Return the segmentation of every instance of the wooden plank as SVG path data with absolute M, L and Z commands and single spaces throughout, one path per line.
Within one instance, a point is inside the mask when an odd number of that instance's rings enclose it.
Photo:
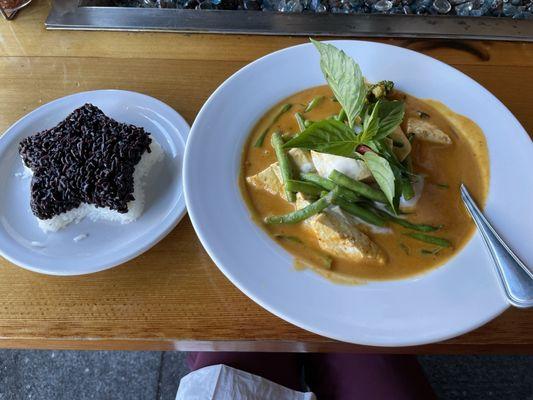
M 335 352 L 401 354 L 507 354 L 533 355 L 533 348 L 532 344 L 464 344 L 442 343 L 435 345 L 395 348 L 360 346 L 336 342 L 309 342 L 274 340 L 205 341 L 169 340 L 102 340 L 98 339 L 82 340 L 20 339 L 14 340 L 0 339 L 0 348 L 20 349 L 81 350 L 126 350 L 149 351 L 229 351 L 252 352 Z
M 287 350 L 286 342 L 293 343 L 295 350 L 346 350 L 350 347 L 299 329 L 275 317 L 258 306 L 237 290 L 218 270 L 201 247 L 186 217 L 170 235 L 150 251 L 122 266 L 92 275 L 76 277 L 57 277 L 45 276 L 22 270 L 4 261 L 0 270 L 0 293 L 3 300 L 0 306 L 0 345 L 6 347 L 23 347 L 31 342 L 32 347 L 71 348 L 104 348 L 157 349 L 232 349 L 242 342 L 243 348 L 274 351 Z M 484 349 L 509 352 L 533 348 L 533 311 L 509 310 L 505 314 L 478 330 L 445 343 L 398 351 L 429 352 L 472 352 Z
M 503 66 L 461 65 L 457 68 L 471 77 L 486 88 L 500 100 L 515 116 L 520 122 L 528 133 L 533 137 L 533 104 L 533 67 L 517 66 L 509 67 Z
M 0 61 L 0 78 L 2 82 L 0 89 L 0 98 L 2 110 L 0 114 L 0 130 L 2 130 L 30 111 L 45 103 L 68 94 L 83 91 L 99 89 L 120 89 L 136 91 L 153 96 L 165 102 L 177 110 L 191 123 L 202 104 L 222 81 L 245 64 L 241 62 L 227 61 L 215 61 L 128 59 L 65 57 L 2 57 Z
M 81 91 L 111 88 L 138 91 L 155 97 L 167 103 L 178 111 L 191 123 L 204 101 L 226 78 L 247 63 L 241 61 L 197 60 L 124 59 L 69 57 L 2 57 L 0 64 L 0 80 L 2 84 L 0 91 L 0 99 L 2 110 L 0 114 L 0 132 L 5 129 L 19 118 L 35 108 L 58 97 Z M 527 78 L 533 76 L 533 67 L 518 66 L 472 65 L 462 64 L 455 66 L 483 85 L 499 98 L 514 114 L 529 132 L 533 132 L 533 95 L 533 80 Z

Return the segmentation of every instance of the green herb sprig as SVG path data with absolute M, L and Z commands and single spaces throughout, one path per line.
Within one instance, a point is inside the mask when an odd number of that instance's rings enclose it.
M 329 44 L 315 41 L 310 39 L 320 53 L 320 65 L 325 78 L 339 103 L 342 107 L 341 112 L 342 118 L 336 118 L 315 122 L 307 126 L 300 122 L 301 133 L 285 143 L 284 148 L 300 148 L 352 158 L 359 157 L 363 159 L 393 209 L 396 211 L 402 189 L 401 183 L 403 166 L 397 162 L 396 169 L 400 172 L 395 172 L 388 154 L 381 154 L 380 149 L 384 148 L 383 140 L 391 134 L 403 120 L 405 111 L 404 103 L 396 100 L 392 101 L 381 99 L 372 104 L 367 101 L 367 89 L 360 69 L 357 63 L 342 51 Z M 373 150 L 360 155 L 357 150 L 362 144 Z M 362 125 L 358 125 L 358 121 L 362 121 Z

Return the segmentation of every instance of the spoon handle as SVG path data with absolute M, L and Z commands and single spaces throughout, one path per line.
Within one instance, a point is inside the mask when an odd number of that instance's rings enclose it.
M 533 274 L 505 243 L 484 216 L 477 206 L 464 184 L 461 184 L 461 196 L 467 209 L 472 217 L 482 236 L 496 266 L 507 296 L 512 305 L 522 308 L 533 307 Z

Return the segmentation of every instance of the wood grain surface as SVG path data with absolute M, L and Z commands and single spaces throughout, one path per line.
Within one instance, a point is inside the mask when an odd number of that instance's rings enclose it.
M 0 348 L 144 349 L 298 351 L 391 351 L 339 343 L 301 330 L 268 313 L 239 292 L 217 269 L 199 243 L 186 216 L 170 235 L 151 250 L 128 263 L 108 271 L 82 277 L 51 277 L 25 271 L 0 258 Z M 191 123 L 203 102 L 221 82 L 248 62 L 278 49 L 305 42 L 306 38 L 152 33 L 45 31 L 43 23 L 51 5 L 45 1 L 36 1 L 12 22 L 0 21 L 0 133 L 30 110 L 56 98 L 79 91 L 110 88 L 138 91 L 160 99 L 176 109 Z M 449 63 L 475 79 L 495 94 L 517 117 L 529 132 L 533 132 L 533 44 L 494 42 L 469 42 L 382 40 L 385 42 L 415 49 Z M 509 310 L 495 320 L 473 332 L 445 342 L 432 345 L 393 350 L 397 352 L 434 353 L 467 352 L 533 353 L 533 311 Z

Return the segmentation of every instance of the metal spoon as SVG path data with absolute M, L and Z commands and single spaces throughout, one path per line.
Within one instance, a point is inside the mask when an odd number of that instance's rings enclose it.
M 462 199 L 465 205 L 481 234 L 494 262 L 509 301 L 512 305 L 522 308 L 533 307 L 533 273 L 513 252 L 506 244 L 494 229 L 479 209 L 464 184 L 460 187 Z

